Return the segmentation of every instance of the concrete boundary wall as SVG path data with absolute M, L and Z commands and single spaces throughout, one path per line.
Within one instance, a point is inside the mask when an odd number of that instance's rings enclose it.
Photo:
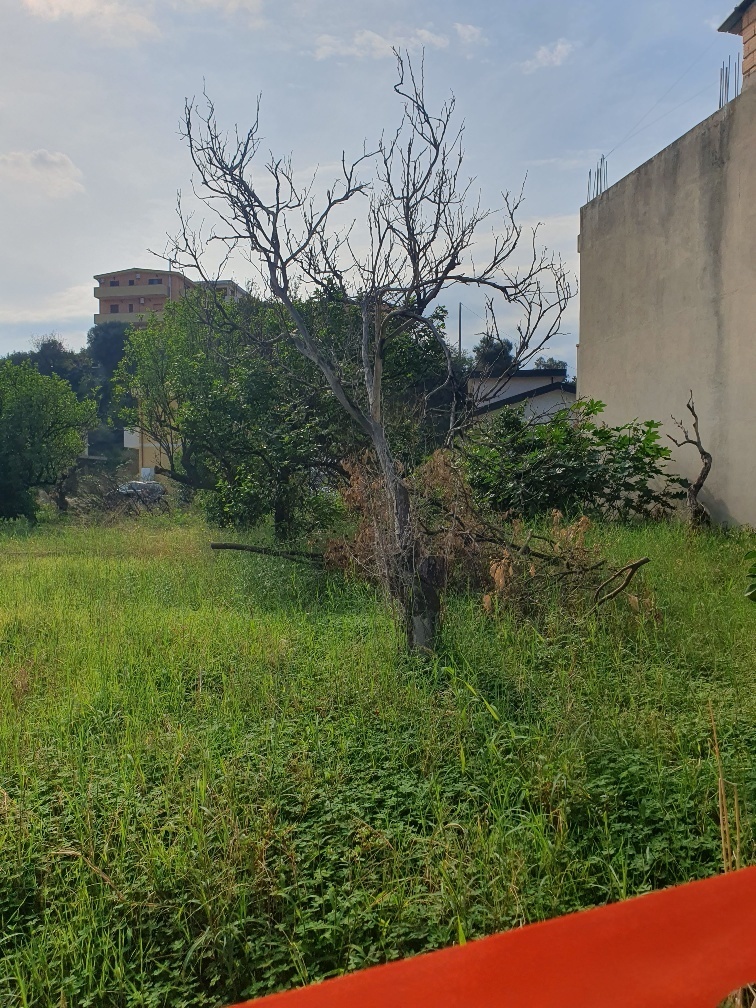
M 669 417 L 689 418 L 685 406 L 692 388 L 700 417 L 702 438 L 715 460 L 703 500 L 721 522 L 756 525 L 756 87 L 748 87 L 741 96 L 581 209 L 581 317 L 578 365 L 578 394 L 607 402 L 606 421 L 615 425 L 636 418 L 665 421 L 666 432 L 675 432 Z M 674 449 L 676 470 L 692 479 L 701 467 L 695 448 Z

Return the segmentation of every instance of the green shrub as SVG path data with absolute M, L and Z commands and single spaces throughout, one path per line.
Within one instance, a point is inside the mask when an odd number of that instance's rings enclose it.
M 590 400 L 560 410 L 548 421 L 540 424 L 526 417 L 523 408 L 504 408 L 485 421 L 473 433 L 464 453 L 466 474 L 478 503 L 496 512 L 533 517 L 556 508 L 564 513 L 597 513 L 614 519 L 633 515 L 648 516 L 671 510 L 674 500 L 682 498 L 684 481 L 665 472 L 670 451 L 660 443 L 659 422 L 637 420 L 619 427 L 611 427 L 595 422 L 605 404 Z
M 756 551 L 750 551 L 746 554 L 745 559 L 751 562 L 747 572 L 747 583 L 746 598 L 752 601 L 756 601 Z

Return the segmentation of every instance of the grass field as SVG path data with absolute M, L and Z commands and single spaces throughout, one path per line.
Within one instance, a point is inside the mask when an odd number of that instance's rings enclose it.
M 554 609 L 538 628 L 509 616 L 488 619 L 475 599 L 450 600 L 437 662 L 404 656 L 387 612 L 369 590 L 277 561 L 240 554 L 211 554 L 201 524 L 147 520 L 109 529 L 46 526 L 30 534 L 0 534 L 0 1005 L 7 1006 L 215 1006 L 721 871 L 716 765 L 707 705 L 713 705 L 730 796 L 739 789 L 742 861 L 756 860 L 756 607 L 743 600 L 743 553 L 755 543 L 750 533 L 689 535 L 677 526 L 610 527 L 597 532 L 613 562 L 651 556 L 643 578 L 662 616 L 637 616 L 622 598 L 595 617 L 570 617 Z

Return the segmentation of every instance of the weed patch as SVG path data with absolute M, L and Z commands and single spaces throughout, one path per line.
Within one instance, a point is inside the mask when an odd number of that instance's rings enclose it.
M 336 576 L 300 571 L 272 558 L 210 553 L 204 527 L 155 519 L 103 529 L 45 527 L 4 539 L 0 565 L 0 1001 L 7 1006 L 215 1006 L 721 871 L 718 778 L 707 705 L 713 706 L 725 779 L 739 790 L 742 859 L 753 860 L 756 799 L 756 610 L 743 596 L 742 558 L 754 539 L 746 533 L 688 535 L 684 528 L 662 524 L 599 527 L 592 535 L 618 566 L 644 554 L 652 561 L 632 586 L 636 597 L 653 597 L 653 613 L 619 598 L 591 616 L 552 610 L 536 627 L 503 609 L 491 619 L 476 598 L 447 598 L 441 652 L 435 661 L 405 656 L 389 612 L 370 590 Z

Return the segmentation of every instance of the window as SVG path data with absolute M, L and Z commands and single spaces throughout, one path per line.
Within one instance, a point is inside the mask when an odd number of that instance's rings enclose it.
M 119 313 L 119 304 L 111 304 L 110 307 L 110 313 L 112 314 Z
M 134 286 L 134 282 L 135 283 L 134 279 L 130 279 L 128 282 L 129 287 L 130 286 Z
M 133 304 L 129 304 L 128 306 L 128 310 L 130 313 L 133 312 L 134 308 L 134 306 Z
M 150 278 L 148 281 L 148 285 L 156 285 L 163 284 L 163 279 L 161 278 Z
M 120 281 L 118 280 L 110 280 L 109 282 L 109 286 L 112 287 L 116 287 L 120 286 Z
M 141 305 L 145 303 L 145 299 L 143 297 L 139 299 Z

